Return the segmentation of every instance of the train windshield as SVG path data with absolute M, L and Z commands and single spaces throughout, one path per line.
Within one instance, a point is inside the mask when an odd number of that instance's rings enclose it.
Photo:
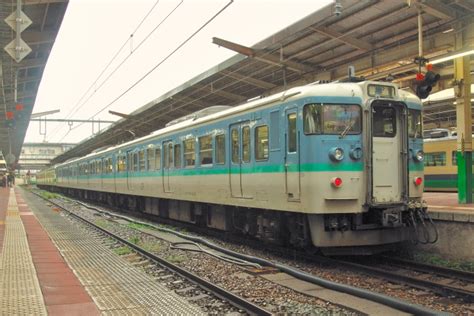
M 421 138 L 423 137 L 422 128 L 422 124 L 421 111 L 417 110 L 410 109 L 408 113 L 408 123 L 409 137 L 412 138 Z
M 356 105 L 312 104 L 308 104 L 304 106 L 303 113 L 304 117 L 303 120 L 304 130 L 305 134 L 359 134 L 361 131 L 361 110 L 360 106 Z

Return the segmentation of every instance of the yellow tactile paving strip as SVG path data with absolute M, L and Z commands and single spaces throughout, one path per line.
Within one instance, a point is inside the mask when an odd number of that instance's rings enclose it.
M 42 293 L 39 284 L 29 248 L 25 230 L 19 214 L 17 203 L 13 189 L 11 189 L 5 223 L 5 234 L 2 252 L 0 254 L 0 315 L 47 315 Z

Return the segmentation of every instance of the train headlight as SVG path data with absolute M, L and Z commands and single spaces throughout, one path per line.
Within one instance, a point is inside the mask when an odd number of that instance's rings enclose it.
M 357 160 L 361 159 L 362 155 L 362 149 L 359 147 L 355 147 L 357 148 L 353 148 L 350 152 L 349 155 L 353 160 Z
M 414 157 L 415 161 L 422 162 L 424 159 L 424 152 L 421 150 L 417 150 L 419 151 L 416 151 L 413 157 Z
M 329 154 L 330 159 L 337 162 L 343 160 L 344 156 L 344 152 L 342 148 L 336 147 L 330 149 Z

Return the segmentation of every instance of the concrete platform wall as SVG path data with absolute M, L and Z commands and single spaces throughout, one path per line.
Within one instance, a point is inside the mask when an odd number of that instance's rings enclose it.
M 435 220 L 435 224 L 437 225 L 439 233 L 439 239 L 437 243 L 432 245 L 418 245 L 414 248 L 432 252 L 437 253 L 444 257 L 452 259 L 461 260 L 474 261 L 474 221 L 469 221 L 470 217 L 474 217 L 469 215 L 463 218 L 468 220 L 466 221 L 457 221 Z

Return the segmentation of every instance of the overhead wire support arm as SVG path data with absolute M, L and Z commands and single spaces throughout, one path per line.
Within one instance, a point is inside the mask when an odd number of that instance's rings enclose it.
M 313 71 L 313 67 L 308 66 L 294 61 L 286 60 L 282 60 L 281 58 L 271 54 L 265 54 L 265 56 L 257 51 L 251 48 L 219 38 L 213 36 L 212 42 L 217 45 L 221 46 L 239 53 L 266 63 L 278 66 L 284 66 L 288 69 L 301 73 L 307 73 Z

